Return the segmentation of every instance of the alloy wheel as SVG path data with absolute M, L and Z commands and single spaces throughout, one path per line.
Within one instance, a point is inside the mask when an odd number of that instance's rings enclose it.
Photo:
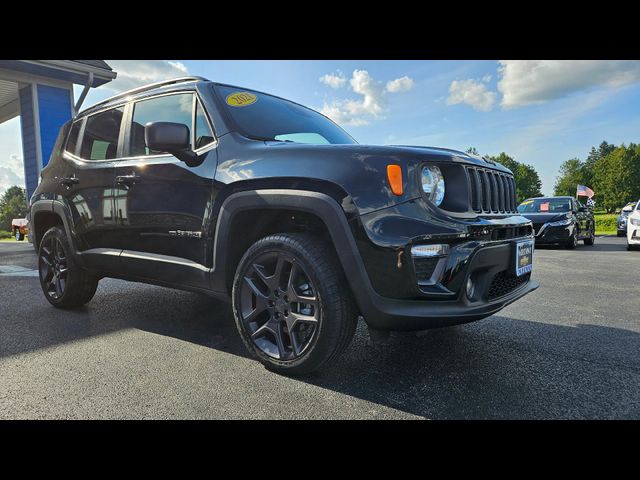
M 240 315 L 242 324 L 255 346 L 268 356 L 283 361 L 289 361 L 299 358 L 308 350 L 318 332 L 321 315 L 319 297 L 310 277 L 292 255 L 278 251 L 262 253 L 248 265 L 243 274 L 240 296 Z
M 39 258 L 39 271 L 40 279 L 47 295 L 54 299 L 58 299 L 62 297 L 66 288 L 68 269 L 67 258 L 63 247 L 59 239 L 54 236 L 52 236 L 46 239 L 46 243 L 41 246 Z

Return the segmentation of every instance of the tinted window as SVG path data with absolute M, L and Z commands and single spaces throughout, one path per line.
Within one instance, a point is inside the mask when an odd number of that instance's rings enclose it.
M 213 134 L 210 128 L 204 112 L 199 102 L 196 102 L 196 114 L 195 143 L 195 148 L 196 150 L 205 146 L 213 142 L 214 140 Z
M 530 199 L 523 202 L 517 208 L 518 212 L 523 213 L 546 213 L 569 212 L 572 208 L 571 199 L 561 198 L 536 198 L 534 199 Z
M 223 86 L 214 86 L 227 111 L 237 125 L 243 135 L 260 139 L 271 139 L 301 143 L 326 144 L 356 144 L 355 140 L 337 125 L 319 113 L 289 101 L 258 92 Z
M 146 146 L 145 142 L 144 133 L 145 125 L 151 122 L 167 122 L 180 123 L 186 125 L 191 133 L 193 109 L 193 94 L 183 94 L 169 95 L 136 102 L 134 107 L 131 131 L 130 156 L 144 156 L 165 153 L 151 150 Z
M 120 129 L 124 108 L 120 107 L 115 109 L 109 110 L 87 117 L 85 128 L 81 143 L 80 157 L 87 160 L 105 160 L 112 159 L 116 157 Z
M 82 121 L 76 121 L 72 126 L 68 137 L 66 146 L 65 150 L 73 154 L 77 153 L 76 152 L 77 143 Z

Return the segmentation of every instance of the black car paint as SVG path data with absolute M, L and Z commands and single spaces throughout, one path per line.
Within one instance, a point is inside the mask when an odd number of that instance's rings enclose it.
M 127 99 L 119 98 L 82 112 L 78 118 L 116 106 L 125 105 L 125 123 L 131 119 L 131 102 L 167 93 L 194 92 L 203 104 L 217 139 L 201 153 L 201 164 L 191 168 L 170 154 L 149 157 L 127 158 L 126 133 L 121 133 L 118 151 L 121 158 L 114 161 L 82 161 L 62 148 L 70 124 L 64 126 L 49 164 L 42 172 L 42 180 L 32 198 L 31 218 L 37 229 L 39 214 L 52 212 L 61 217 L 82 265 L 103 275 L 210 293 L 224 299 L 229 295 L 227 248 L 235 241 L 227 232 L 234 214 L 247 209 L 281 209 L 308 212 L 320 218 L 328 230 L 359 307 L 369 325 L 384 329 L 419 329 L 471 321 L 490 315 L 539 286 L 532 280 L 510 294 L 493 301 L 470 301 L 463 293 L 470 266 L 482 258 L 482 273 L 510 269 L 515 262 L 515 242 L 532 236 L 496 239 L 492 232 L 531 225 L 522 215 L 479 215 L 469 210 L 469 192 L 462 165 L 474 165 L 510 174 L 506 168 L 457 151 L 424 147 L 384 147 L 356 145 L 310 145 L 250 140 L 236 132 L 209 81 L 156 88 Z M 410 250 L 415 243 L 450 243 L 451 249 L 440 284 L 421 288 L 416 284 Z M 423 164 L 438 164 L 450 180 L 443 205 L 438 209 L 424 197 L 419 178 Z M 403 196 L 392 194 L 386 175 L 387 164 L 401 164 L 404 181 Z M 59 183 L 73 175 L 78 183 Z

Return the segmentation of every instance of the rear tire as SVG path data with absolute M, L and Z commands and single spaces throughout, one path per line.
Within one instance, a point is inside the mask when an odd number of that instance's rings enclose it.
M 38 263 L 40 284 L 46 299 L 56 308 L 72 308 L 82 306 L 92 299 L 96 291 L 99 279 L 82 268 L 76 261 L 64 231 L 60 227 L 54 226 L 45 233 L 40 243 L 38 254 Z
M 347 348 L 355 332 L 357 321 L 357 314 L 351 292 L 335 254 L 328 244 L 307 233 L 283 233 L 270 235 L 257 241 L 246 252 L 240 261 L 235 274 L 232 293 L 233 312 L 237 328 L 246 347 L 270 370 L 287 375 L 297 375 L 306 374 L 322 367 L 336 358 Z

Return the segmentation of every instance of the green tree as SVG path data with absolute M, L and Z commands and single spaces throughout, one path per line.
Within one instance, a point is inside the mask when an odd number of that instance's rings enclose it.
M 560 165 L 559 173 L 554 186 L 554 195 L 559 196 L 575 196 L 578 184 L 583 185 L 593 188 L 593 182 L 588 182 L 585 172 L 585 163 L 577 158 L 572 158 L 574 159 L 567 160 Z
M 615 148 L 605 155 L 597 159 L 593 168 L 593 174 L 596 196 L 598 204 L 611 211 L 629 202 L 640 198 L 640 146 L 632 143 L 627 147 L 623 145 Z
M 605 141 L 602 141 L 598 148 L 592 147 L 588 156 L 583 165 L 583 174 L 582 176 L 583 182 L 580 184 L 591 187 L 595 186 L 594 169 L 595 165 L 598 160 L 605 157 L 615 150 L 616 146 Z
M 28 208 L 26 198 L 26 193 L 23 188 L 16 186 L 11 186 L 0 198 L 0 230 L 10 230 L 12 221 L 15 218 L 25 218 Z

